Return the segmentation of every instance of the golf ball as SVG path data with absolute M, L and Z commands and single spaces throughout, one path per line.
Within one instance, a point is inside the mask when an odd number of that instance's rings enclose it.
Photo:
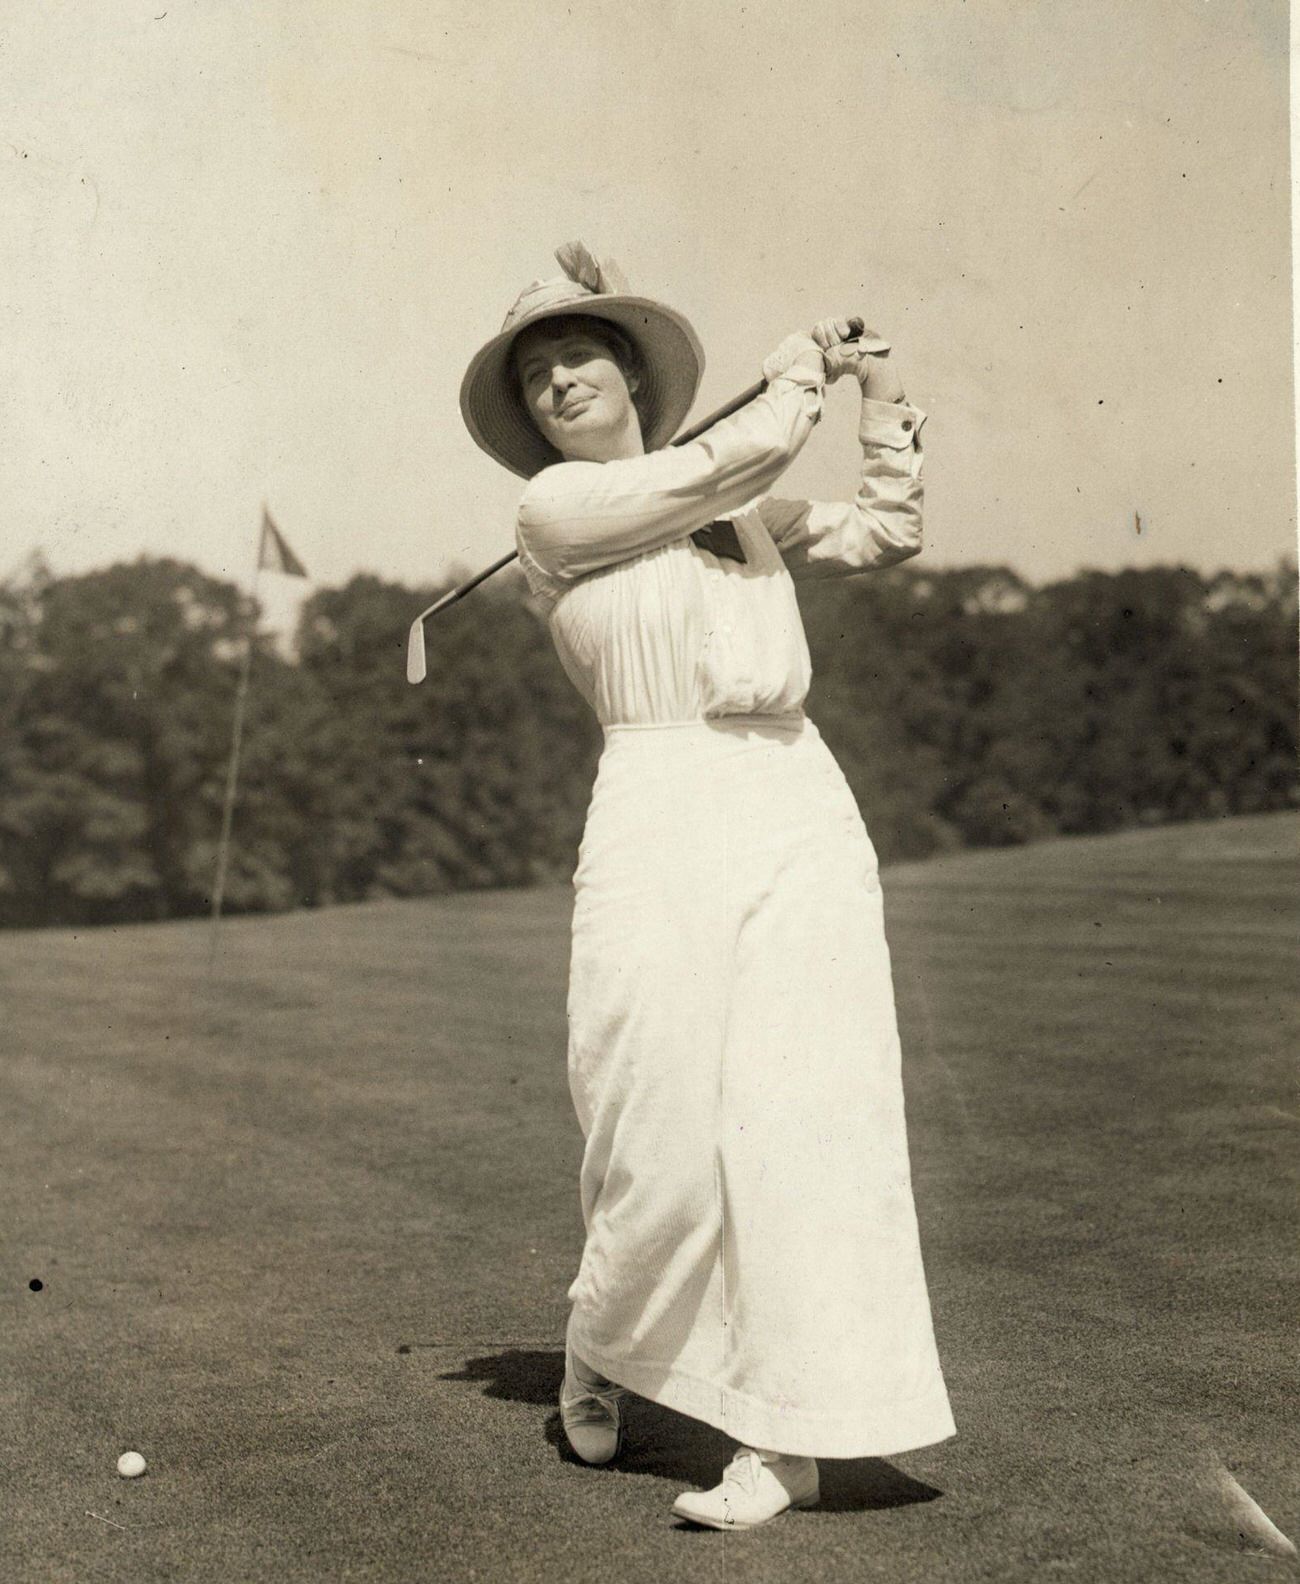
M 120 1475 L 129 1478 L 136 1477 L 144 1473 L 146 1468 L 146 1462 L 143 1456 L 135 1451 L 127 1451 L 120 1456 L 117 1462 L 117 1469 Z

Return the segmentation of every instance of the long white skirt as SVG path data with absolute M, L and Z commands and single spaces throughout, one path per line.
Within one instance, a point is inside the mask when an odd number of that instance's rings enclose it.
M 848 785 L 811 721 L 744 719 L 608 729 L 575 878 L 569 1062 L 570 1089 L 586 1142 L 580 1187 L 587 1242 L 571 1291 L 571 1344 L 592 1367 L 638 1394 L 715 1426 L 744 1443 L 791 1454 L 833 1457 L 875 1456 L 933 1443 L 955 1433 L 933 1335 L 910 1182 L 897 1028 L 876 858 Z

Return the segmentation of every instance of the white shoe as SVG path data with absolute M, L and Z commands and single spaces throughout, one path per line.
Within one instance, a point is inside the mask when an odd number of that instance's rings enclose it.
M 805 1508 L 815 1505 L 820 1497 L 818 1468 L 814 1458 L 768 1455 L 766 1461 L 756 1449 L 743 1446 L 737 1451 L 717 1487 L 706 1492 L 685 1492 L 673 1503 L 672 1514 L 698 1524 L 721 1529 L 752 1528 L 768 1521 L 792 1507 Z
M 561 1420 L 570 1445 L 576 1456 L 585 1463 L 599 1465 L 610 1462 L 621 1450 L 624 1428 L 621 1407 L 627 1391 L 593 1372 L 566 1345 L 566 1368 L 559 1401 Z

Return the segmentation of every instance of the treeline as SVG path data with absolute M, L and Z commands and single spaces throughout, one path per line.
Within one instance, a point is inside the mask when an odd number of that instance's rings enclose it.
M 817 673 L 810 709 L 849 775 L 882 858 L 1292 806 L 1298 803 L 1295 570 L 1282 565 L 1273 574 L 1203 576 L 1182 567 L 1081 576 L 1036 589 L 1004 569 L 900 570 L 812 587 L 802 596 Z M 295 664 L 262 637 L 256 644 L 227 899 L 230 910 L 265 910 L 569 877 L 599 746 L 599 730 L 564 675 L 518 580 L 506 575 L 429 624 L 429 681 L 411 689 L 403 677 L 406 624 L 435 593 L 362 577 L 312 595 L 303 612 Z M 154 919 L 198 913 L 209 907 L 242 636 L 254 614 L 244 594 L 175 560 L 147 560 L 57 580 L 37 568 L 0 590 L 0 924 L 14 925 Z

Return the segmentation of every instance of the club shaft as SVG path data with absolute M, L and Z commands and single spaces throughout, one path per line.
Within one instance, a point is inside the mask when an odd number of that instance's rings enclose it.
M 766 387 L 766 381 L 758 381 L 720 408 L 675 438 L 670 444 L 677 446 L 690 443 L 717 423 L 757 398 Z M 465 583 L 450 591 L 426 611 L 421 619 L 427 620 L 471 592 L 487 579 L 517 559 L 517 551 L 511 551 L 481 571 Z
M 432 606 L 425 614 L 425 620 L 466 595 L 517 558 L 517 551 L 511 551 L 481 571 L 465 583 L 450 591 Z

